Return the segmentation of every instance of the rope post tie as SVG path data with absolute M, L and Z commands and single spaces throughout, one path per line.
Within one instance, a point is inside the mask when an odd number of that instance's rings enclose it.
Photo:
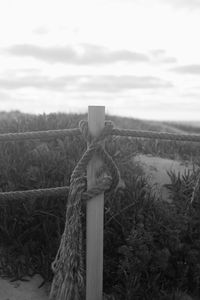
M 104 148 L 104 139 L 109 133 L 112 128 L 111 124 L 106 123 L 104 128 L 105 107 L 89 107 L 88 122 L 81 121 L 79 125 L 84 138 L 88 143 L 87 149 L 79 161 L 72 173 L 70 183 L 69 192 L 66 209 L 66 219 L 64 231 L 62 235 L 60 245 L 54 261 L 52 263 L 52 269 L 54 273 L 50 294 L 50 300 L 81 300 L 86 298 L 86 300 L 102 300 L 103 290 L 103 240 L 104 206 L 104 192 L 116 189 L 118 185 L 120 176 L 119 171 L 115 163 Z M 83 256 L 84 250 L 82 220 L 83 214 L 82 207 L 86 201 L 86 269 Z M 112 176 L 106 176 L 105 167 L 111 175 Z M 87 169 L 87 181 L 85 175 Z
M 102 193 L 87 201 L 86 212 L 86 300 L 102 300 L 103 290 L 103 234 L 104 212 L 104 194 Z M 89 133 L 93 139 L 99 136 L 104 127 L 105 117 L 105 106 L 89 106 L 88 111 L 88 125 Z M 96 176 L 99 170 L 102 166 L 102 160 L 97 156 L 95 154 L 88 164 L 87 171 L 87 187 L 89 191 L 96 184 Z M 102 141 L 102 146 L 104 143 Z

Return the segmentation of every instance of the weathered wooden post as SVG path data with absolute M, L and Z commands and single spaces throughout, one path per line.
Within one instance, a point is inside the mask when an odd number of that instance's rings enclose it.
M 86 293 L 86 300 L 103 300 L 103 235 L 104 213 L 104 194 L 101 194 L 90 200 L 87 203 L 86 218 L 87 216 L 86 229 Z M 105 106 L 88 106 L 88 122 L 89 130 L 92 136 L 95 137 L 99 135 L 104 127 L 105 115 Z M 96 181 L 96 173 L 102 165 L 102 160 L 94 155 L 87 168 L 87 175 L 88 189 L 94 186 Z

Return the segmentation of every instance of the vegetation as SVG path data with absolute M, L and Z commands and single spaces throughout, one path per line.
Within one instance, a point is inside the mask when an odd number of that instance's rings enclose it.
M 180 175 L 170 172 L 171 183 L 168 187 L 172 194 L 173 200 L 172 204 L 161 202 L 153 196 L 140 166 L 135 166 L 132 157 L 138 153 L 146 153 L 165 157 L 186 159 L 198 162 L 200 151 L 196 144 L 137 139 L 121 138 L 113 137 L 106 140 L 106 148 L 115 161 L 125 183 L 124 187 L 105 195 L 104 262 L 104 291 L 109 299 L 123 300 L 158 299 L 158 300 L 181 299 L 181 293 L 187 293 L 193 296 L 200 296 L 200 206 L 198 202 L 200 191 L 198 180 L 200 174 L 196 171 Z M 58 199 L 47 197 L 22 201 L 9 201 L 5 204 L 0 204 L 0 245 L 1 249 L 0 270 L 1 275 L 13 279 L 23 279 L 28 275 L 41 274 L 45 281 L 52 281 L 51 265 L 59 245 L 65 222 L 65 208 L 67 200 L 67 195 Z M 2 192 L 8 191 L 69 185 L 70 176 L 72 171 L 86 148 L 84 139 L 80 136 L 46 141 L 26 141 L 1 143 L 0 152 L 0 188 Z M 76 115 L 54 114 L 37 116 L 15 113 L 0 113 L 0 132 L 14 132 L 68 128 L 77 127 L 80 120 L 86 118 L 86 115 Z M 154 122 L 150 123 L 126 118 L 109 117 L 117 127 L 147 130 L 169 131 L 173 133 L 173 127 Z

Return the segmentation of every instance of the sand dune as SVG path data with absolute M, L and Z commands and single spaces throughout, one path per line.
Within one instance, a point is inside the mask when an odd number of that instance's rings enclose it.
M 163 200 L 167 201 L 171 201 L 171 199 L 169 191 L 164 185 L 164 184 L 168 184 L 170 183 L 170 179 L 167 173 L 167 169 L 169 172 L 170 170 L 175 171 L 176 175 L 179 171 L 182 175 L 183 174 L 185 170 L 191 170 L 193 169 L 193 165 L 191 163 L 178 161 L 174 160 L 157 157 L 155 157 L 148 155 L 138 155 L 134 157 L 134 162 L 135 162 L 141 165 L 148 179 L 149 184 L 151 185 L 156 196 Z
M 30 281 L 19 281 L 11 282 L 8 280 L 0 278 L 0 300 L 48 300 L 49 288 L 49 286 L 45 285 L 43 287 L 39 288 L 39 287 L 43 280 L 39 275 L 36 275 L 32 278 L 30 278 Z

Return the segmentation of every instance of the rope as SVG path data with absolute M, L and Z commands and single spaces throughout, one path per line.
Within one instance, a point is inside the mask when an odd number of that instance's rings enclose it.
M 67 192 L 68 194 L 69 188 L 68 186 L 65 186 L 61 187 L 50 188 L 40 189 L 30 190 L 20 191 L 2 192 L 0 194 L 0 204 L 1 206 L 2 202 L 10 200 L 10 201 L 19 200 L 35 199 L 39 197 L 48 197 L 52 196 L 57 197 L 65 195 L 66 195 Z
M 64 231 L 62 236 L 61 241 L 57 254 L 53 263 L 52 264 L 52 269 L 55 274 L 53 280 L 50 293 L 50 299 L 62 300 L 77 300 L 84 299 L 83 295 L 84 287 L 84 271 L 82 253 L 82 245 L 81 206 L 81 195 L 83 190 L 85 190 L 85 184 L 80 179 L 71 184 L 70 187 L 67 209 L 66 210 L 66 221 Z
M 47 139 L 60 138 L 68 136 L 76 136 L 81 134 L 79 129 L 78 128 L 74 128 L 72 129 L 68 129 L 54 130 L 42 131 L 28 132 L 12 133 L 0 134 L 0 142 L 13 141 L 23 140 L 38 139 Z
M 12 133 L 0 134 L 0 142 L 11 141 L 21 140 L 38 139 L 49 139 L 70 136 L 74 135 L 77 136 L 82 133 L 83 136 L 88 143 L 92 142 L 92 137 L 90 136 L 89 131 L 87 127 L 87 122 L 82 120 L 79 124 L 79 128 L 68 129 L 54 130 L 42 131 L 28 132 Z M 99 138 L 102 139 L 110 135 L 129 137 L 140 138 L 148 138 L 161 139 L 170 140 L 183 141 L 200 142 L 200 135 L 189 134 L 176 134 L 164 132 L 145 131 L 139 130 L 123 129 L 113 128 L 113 123 L 110 121 L 106 121 L 105 126 Z
M 88 133 L 87 123 L 82 121 L 80 123 L 80 129 L 86 141 L 90 141 L 88 148 L 79 161 L 71 176 L 69 193 L 66 211 L 66 220 L 65 227 L 57 254 L 53 263 L 52 264 L 52 268 L 54 275 L 50 293 L 50 300 L 79 300 L 84 299 L 85 289 L 85 273 L 83 259 L 83 246 L 82 219 L 83 215 L 82 208 L 82 200 L 87 200 L 96 196 L 105 191 L 117 188 L 120 177 L 119 170 L 112 159 L 100 143 L 112 128 L 107 122 L 106 127 L 100 136 L 92 140 L 91 136 Z M 87 191 L 86 192 L 87 184 L 86 178 L 85 176 L 87 165 L 94 155 L 98 156 L 102 159 L 104 166 L 99 174 L 96 186 Z M 111 175 L 111 176 L 106 175 L 105 171 L 107 168 Z
M 103 161 L 105 166 L 102 169 L 101 174 L 99 174 L 99 178 L 103 173 L 103 172 L 107 167 L 111 173 L 112 179 L 112 183 L 111 188 L 114 189 L 116 188 L 119 181 L 120 175 L 118 169 L 116 165 L 110 156 L 100 145 L 94 146 L 95 145 L 90 145 L 89 147 L 83 155 L 82 157 L 75 168 L 71 176 L 71 184 L 75 179 L 80 177 L 85 173 L 86 167 L 93 156 L 95 154 L 102 158 Z
M 200 142 L 200 135 L 196 135 L 192 134 L 191 135 L 183 134 L 176 134 L 163 132 L 143 131 L 138 130 L 122 129 L 114 128 L 110 133 L 111 135 L 128 137 L 143 138 L 163 139 L 167 140 L 184 141 L 196 142 Z

